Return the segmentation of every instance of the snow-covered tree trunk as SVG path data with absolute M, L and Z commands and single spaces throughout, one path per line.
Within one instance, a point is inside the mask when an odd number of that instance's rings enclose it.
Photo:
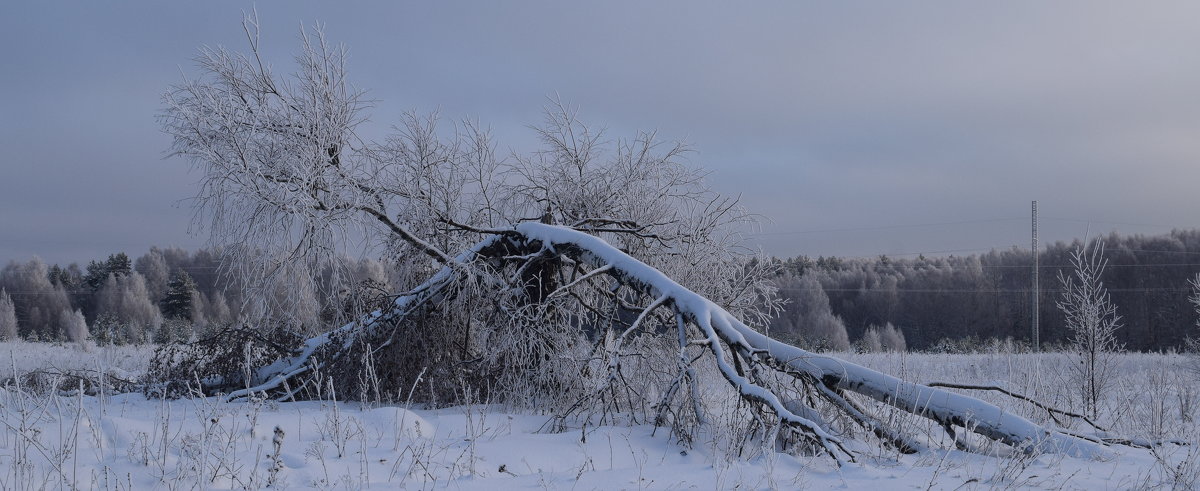
M 541 243 L 542 247 L 573 255 L 597 268 L 611 266 L 613 275 L 670 305 L 700 331 L 702 338 L 695 341 L 708 345 L 717 359 L 722 372 L 744 397 L 759 400 L 770 407 L 787 423 L 806 427 L 812 423 L 787 410 L 775 395 L 737 373 L 729 364 L 719 344 L 728 346 L 729 354 L 753 359 L 795 375 L 808 375 L 829 389 L 854 392 L 946 425 L 956 425 L 982 435 L 1021 448 L 1051 441 L 1056 449 L 1091 449 L 1091 444 L 1040 426 L 975 398 L 909 382 L 829 356 L 810 352 L 776 341 L 749 327 L 719 306 L 683 287 L 660 272 L 621 252 L 597 237 L 564 228 L 528 223 L 516 226 L 516 230 L 523 239 Z
M 524 223 L 486 239 L 456 259 L 465 264 L 499 259 L 490 255 L 513 247 L 532 253 L 548 251 L 588 266 L 594 278 L 607 276 L 656 300 L 643 312 L 643 317 L 658 309 L 670 311 L 686 325 L 687 343 L 704 346 L 715 360 L 720 373 L 742 397 L 771 411 L 782 424 L 795 427 L 838 459 L 851 456 L 841 446 L 841 441 L 820 424 L 789 409 L 777 393 L 754 380 L 756 370 L 773 370 L 811 384 L 843 412 L 888 443 L 906 451 L 917 451 L 924 446 L 862 411 L 846 394 L 854 393 L 934 421 L 946 427 L 958 427 L 1027 451 L 1035 446 L 1043 450 L 1092 455 L 1102 453 L 1097 443 L 1036 424 L 978 399 L 942 389 L 909 382 L 827 355 L 811 352 L 777 341 L 751 328 L 723 308 L 595 236 L 569 228 L 535 223 Z M 401 296 L 387 312 L 376 312 L 337 331 L 309 339 L 295 355 L 258 370 L 254 386 L 227 394 L 231 399 L 270 391 L 278 397 L 290 397 L 312 369 L 321 367 L 313 355 L 337 338 L 347 347 L 353 335 L 364 335 L 381 330 L 394 330 L 393 336 L 405 336 L 407 316 L 419 306 L 438 296 L 452 295 L 457 282 L 455 268 L 446 267 L 410 295 Z

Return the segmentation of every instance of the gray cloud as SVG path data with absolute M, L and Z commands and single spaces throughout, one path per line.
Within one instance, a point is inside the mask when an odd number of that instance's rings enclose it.
M 448 117 L 475 116 L 516 148 L 526 146 L 546 96 L 557 93 L 616 136 L 649 127 L 694 144 L 693 161 L 712 170 L 712 184 L 771 219 L 752 240 L 773 254 L 852 255 L 969 249 L 1026 243 L 1028 200 L 1040 199 L 1049 239 L 1080 236 L 1093 219 L 1092 231 L 1147 233 L 1200 225 L 1193 184 L 1200 178 L 1200 54 L 1196 4 L 1182 2 L 1147 5 L 1088 2 L 901 3 L 861 2 L 815 5 L 786 2 L 742 4 L 680 2 L 568 4 L 558 2 L 320 3 L 259 4 L 268 55 L 285 70 L 301 23 L 322 20 L 330 37 L 351 47 L 351 76 L 379 102 L 372 115 L 373 133 L 382 133 L 401 110 L 440 110 Z M 168 142 L 153 123 L 161 91 L 191 69 L 190 58 L 202 43 L 241 47 L 240 2 L 169 3 L 11 3 L 0 6 L 6 65 L 0 79 L 0 260 L 40 254 L 50 261 L 86 260 L 120 250 L 136 253 L 153 244 L 199 245 L 204 238 L 186 235 L 190 211 L 172 205 L 195 191 L 183 161 L 161 159 Z

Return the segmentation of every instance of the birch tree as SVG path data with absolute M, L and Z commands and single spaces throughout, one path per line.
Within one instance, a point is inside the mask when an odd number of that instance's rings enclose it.
M 1078 247 L 1071 253 L 1070 262 L 1073 269 L 1069 275 L 1059 274 L 1058 279 L 1063 290 L 1062 297 L 1055 305 L 1063 312 L 1070 334 L 1069 349 L 1075 359 L 1072 365 L 1074 378 L 1080 391 L 1085 409 L 1094 420 L 1097 416 L 1099 404 L 1107 387 L 1111 384 L 1118 365 L 1117 353 L 1124 348 L 1116 339 L 1116 332 L 1121 326 L 1121 319 L 1102 280 L 1107 261 L 1104 257 L 1104 246 L 1102 240 L 1095 240 L 1091 244 Z

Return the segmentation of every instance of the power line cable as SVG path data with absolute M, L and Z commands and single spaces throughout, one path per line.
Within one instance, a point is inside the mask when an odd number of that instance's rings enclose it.
M 1015 221 L 1027 219 L 1026 218 L 1003 218 L 983 219 L 911 224 L 885 225 L 877 226 L 857 227 L 792 231 L 772 232 L 763 232 L 747 234 L 749 236 L 765 236 L 788 235 L 857 231 L 883 230 L 926 227 L 980 223 L 988 223 L 1006 221 Z
M 1131 222 L 1088 219 L 1064 217 L 1040 217 L 1040 219 L 1058 221 L 1064 221 L 1082 223 L 1091 223 L 1104 224 L 1123 225 L 1145 227 L 1172 228 L 1179 228 L 1178 226 L 1174 226 L 1161 224 L 1154 224 Z
M 789 292 L 816 291 L 848 293 L 849 292 L 872 293 L 932 293 L 1011 294 L 1019 293 L 1024 294 L 1030 293 L 1032 289 L 938 289 L 934 288 L 926 289 L 915 288 L 917 289 L 847 288 L 833 288 L 829 289 L 819 288 L 779 288 L 778 291 Z M 1175 288 L 1165 287 L 1163 288 L 1113 288 L 1106 290 L 1110 292 L 1135 293 L 1176 292 L 1191 292 L 1192 288 Z M 1041 291 L 1047 293 L 1062 293 L 1064 289 L 1050 289 L 1042 288 Z

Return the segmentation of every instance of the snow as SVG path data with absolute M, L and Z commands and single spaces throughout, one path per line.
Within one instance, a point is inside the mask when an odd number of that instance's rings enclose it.
M 135 379 L 144 369 L 155 347 L 147 345 L 131 345 L 98 347 L 88 344 L 59 344 L 17 341 L 5 341 L 0 343 L 0 380 L 9 380 L 17 373 L 26 373 L 38 370 L 49 370 L 59 372 L 84 371 L 88 370 L 105 371 L 118 377 L 130 380 Z
M 714 303 L 682 286 L 661 272 L 622 252 L 598 237 L 564 227 L 528 222 L 517 225 L 516 231 L 531 240 L 543 242 L 543 247 L 556 248 L 571 246 L 582 249 L 584 259 L 596 267 L 611 266 L 628 280 L 646 287 L 652 296 L 670 299 L 680 312 L 691 317 L 707 336 L 705 341 L 715 355 L 722 374 L 744 395 L 748 395 L 766 403 L 783 419 L 808 429 L 814 434 L 833 442 L 837 441 L 810 421 L 788 411 L 774 394 L 738 375 L 726 362 L 718 345 L 718 337 L 731 345 L 737 344 L 749 350 L 765 351 L 773 358 L 785 363 L 793 370 L 809 373 L 818 380 L 831 376 L 838 378 L 838 387 L 865 395 L 900 408 L 922 414 L 1016 446 L 1036 445 L 1043 450 L 1069 453 L 1077 456 L 1104 457 L 1107 451 L 1093 443 L 1048 429 L 977 398 L 901 380 L 886 374 L 828 356 L 818 355 L 772 339 L 752 329 Z
M 1079 488 L 1191 487 L 1200 482 L 1200 451 L 1170 444 L 1153 450 L 1100 446 L 1047 429 L 1026 406 L 915 384 L 905 365 L 886 368 L 898 378 L 863 365 L 891 359 L 889 354 L 847 361 L 855 355 L 813 353 L 770 340 L 713 303 L 595 237 L 560 227 L 528 223 L 517 226 L 516 232 L 551 248 L 575 247 L 593 267 L 606 267 L 679 311 L 703 332 L 721 375 L 739 391 L 771 406 L 782 418 L 820 436 L 829 454 L 846 446 L 836 463 L 826 455 L 808 456 L 778 451 L 774 446 L 738 447 L 749 439 L 718 413 L 689 446 L 672 439 L 668 430 L 644 425 L 570 427 L 563 433 L 543 432 L 553 415 L 482 405 L 435 409 L 321 401 L 280 403 L 241 396 L 151 401 L 139 394 L 44 394 L 11 383 L 0 391 L 0 418 L 6 431 L 0 441 L 0 487 L 26 489 L 53 487 L 259 489 L 272 482 L 279 488 L 541 488 L 545 489 L 827 488 L 947 489 L 1001 487 Z M 790 409 L 772 393 L 736 373 L 726 360 L 721 343 L 767 354 L 815 377 L 837 377 L 839 386 L 1013 444 L 1016 448 L 963 434 L 960 444 L 971 452 L 938 448 L 947 444 L 937 425 L 924 418 L 889 423 L 923 435 L 934 446 L 906 456 L 854 437 L 826 432 L 818 413 Z M 1127 436 L 1197 440 L 1193 394 L 1200 393 L 1188 377 L 1163 378 L 1162 373 L 1184 373 L 1176 361 L 1133 373 L 1109 399 L 1109 414 Z M 14 372 L 43 366 L 24 354 L 37 350 L 68 351 L 47 358 L 72 361 L 78 367 L 136 371 L 136 359 L 113 364 L 115 348 L 81 349 L 21 343 L 9 347 Z M 997 369 L 974 374 L 974 380 L 961 380 L 959 372 L 938 372 L 937 363 L 924 362 L 919 371 L 938 380 L 1005 385 Z M 398 305 L 438 289 L 454 271 L 450 265 Z M 331 338 L 323 336 L 311 339 L 295 362 Z M 1053 361 L 1026 357 L 1037 376 Z M 463 259 L 498 238 L 493 235 L 459 257 Z M 1022 393 L 1046 388 L 1025 378 Z M 869 418 L 894 418 L 905 414 L 872 412 Z M 1054 388 L 1070 403 L 1069 385 Z M 283 362 L 288 371 L 306 369 L 299 363 Z M 278 456 L 271 441 L 282 438 Z M 1009 360 L 1009 381 L 1016 381 Z
M 284 430 L 279 487 L 292 489 L 351 488 L 560 489 L 628 489 L 835 488 L 860 489 L 875 485 L 893 489 L 954 489 L 969 482 L 981 487 L 1012 484 L 1074 488 L 1128 487 L 1153 482 L 1151 458 L 1132 452 L 1104 461 L 1045 454 L 993 457 L 941 449 L 912 456 L 880 455 L 838 468 L 825 457 L 799 457 L 773 452 L 743 461 L 703 443 L 687 449 L 650 426 L 602 427 L 554 434 L 539 432 L 547 416 L 512 413 L 486 406 L 423 410 L 314 402 L 271 404 L 195 399 L 171 401 L 148 400 L 134 393 L 105 398 L 69 397 L 47 405 L 48 399 L 27 401 L 27 407 L 47 408 L 23 434 L 17 394 L 4 390 L 0 396 L 5 405 L 5 422 L 9 427 L 0 458 L 5 488 L 36 488 L 64 483 L 86 488 L 166 489 L 171 487 L 225 489 L 264 487 L 270 474 L 273 428 Z M 27 447 L 28 473 L 13 463 L 23 444 L 24 433 L 47 449 L 68 448 L 59 463 Z
M 31 489 L 68 487 L 116 489 L 257 489 L 265 487 L 273 464 L 272 443 L 276 426 L 284 432 L 277 489 L 440 488 L 467 489 L 795 489 L 986 489 L 1000 487 L 1079 489 L 1189 487 L 1200 472 L 1200 459 L 1194 449 L 1169 445 L 1156 452 L 1116 446 L 1101 460 L 1048 452 L 1015 453 L 1002 444 L 984 448 L 982 453 L 934 449 L 909 456 L 851 441 L 858 461 L 838 468 L 827 456 L 800 456 L 753 447 L 738 456 L 728 443 L 738 435 L 720 424 L 707 426 L 690 447 L 673 440 L 665 429 L 642 425 L 571 428 L 559 434 L 541 431 L 552 415 L 481 405 L 431 409 L 393 405 L 378 406 L 316 401 L 285 403 L 210 398 L 163 401 L 132 394 L 96 396 L 31 394 L 11 386 L 0 390 L 0 489 Z M 1195 434 L 1195 423 L 1184 423 L 1176 416 L 1194 410 L 1172 395 L 1196 392 L 1183 357 L 1162 355 L 1123 355 L 1124 377 L 1106 404 L 1126 435 L 1153 431 L 1156 413 L 1177 438 Z M 1062 365 L 1056 354 L 1020 355 L 997 354 L 939 355 L 889 353 L 868 355 L 838 354 L 862 364 L 908 377 L 1017 385 L 1023 392 L 1062 389 L 1052 377 Z M 74 359 L 80 367 L 96 366 L 101 359 L 122 359 L 127 372 L 144 370 L 145 358 L 118 356 L 131 348 L 93 348 L 89 351 L 37 343 L 0 343 L 21 371 L 44 367 L 40 361 Z M 1017 414 L 1023 406 L 997 398 L 989 401 Z M 1044 370 L 1046 378 L 1025 379 Z

